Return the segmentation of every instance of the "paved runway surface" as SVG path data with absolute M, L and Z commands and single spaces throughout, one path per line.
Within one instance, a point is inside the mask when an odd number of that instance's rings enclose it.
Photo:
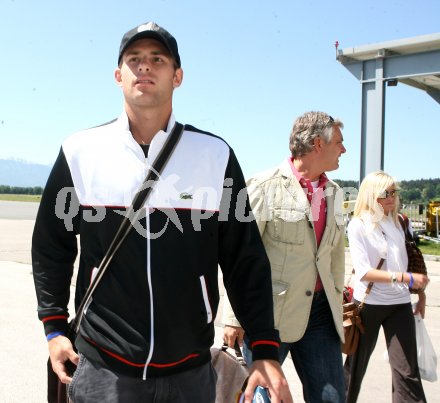
M 30 264 L 30 246 L 33 226 L 38 204 L 29 203 L 0 202 L 0 347 L 0 403 L 45 403 L 46 390 L 45 377 L 46 373 L 47 349 L 42 326 L 37 318 L 36 307 L 36 300 Z M 380 336 L 362 387 L 359 403 L 391 403 L 391 377 L 389 366 L 382 358 L 385 350 L 384 337 Z M 427 290 L 427 309 L 425 323 L 438 355 L 440 354 L 440 261 L 427 260 L 427 264 L 431 282 Z M 295 402 L 303 402 L 301 387 L 290 358 L 283 365 Z M 440 382 L 423 382 L 428 402 L 440 402 Z M 221 345 L 222 324 L 216 321 L 216 345 Z M 346 271 L 347 275 L 351 270 L 351 261 L 347 252 Z M 221 305 L 218 317 L 221 318 Z

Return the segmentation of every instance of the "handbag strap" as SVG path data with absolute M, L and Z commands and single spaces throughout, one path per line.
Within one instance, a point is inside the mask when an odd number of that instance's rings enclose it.
M 370 282 L 367 287 L 365 294 L 361 303 L 359 304 L 358 309 L 360 310 L 362 309 L 365 302 L 366 298 L 369 294 L 374 284 L 374 282 Z M 384 258 L 381 258 L 376 268 L 378 270 L 380 270 L 385 260 Z
M 408 217 L 400 213 L 399 212 L 398 217 L 399 221 L 402 227 L 405 237 L 406 241 L 413 242 L 414 240 L 409 230 L 409 221 Z
M 238 362 L 243 366 L 246 367 L 246 363 L 243 356 L 239 345 L 237 340 L 236 340 L 234 345 L 234 349 L 237 361 Z M 228 347 L 228 344 L 224 342 L 221 348 L 221 351 L 227 351 Z
M 132 228 L 132 223 L 137 220 L 141 212 L 141 208 L 144 204 L 157 180 L 175 148 L 184 130 L 184 125 L 176 122 L 171 132 L 162 148 L 150 168 L 142 185 L 136 194 L 121 223 L 105 255 L 100 264 L 96 275 L 87 290 L 79 306 L 75 317 L 73 320 L 70 328 L 77 332 L 80 326 L 83 316 L 91 301 L 92 294 L 101 280 L 116 252 L 119 248 Z

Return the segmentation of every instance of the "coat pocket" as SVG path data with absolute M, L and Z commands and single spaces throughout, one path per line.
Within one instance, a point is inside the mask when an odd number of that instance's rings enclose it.
M 277 209 L 274 211 L 274 215 L 273 238 L 284 243 L 300 245 L 304 244 L 305 232 L 305 227 L 307 219 L 305 212 L 301 211 L 285 209 Z
M 289 284 L 284 282 L 278 281 L 272 281 L 273 302 L 274 304 L 274 315 L 275 327 L 279 328 L 279 324 L 281 319 L 283 309 L 286 299 L 287 293 L 289 288 Z

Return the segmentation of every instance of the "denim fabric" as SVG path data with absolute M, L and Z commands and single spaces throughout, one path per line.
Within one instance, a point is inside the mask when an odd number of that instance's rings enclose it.
M 80 354 L 80 361 L 71 383 L 68 388 L 68 397 L 76 403 L 124 403 L 128 402 L 163 403 L 215 403 L 216 374 L 210 363 L 197 368 L 170 376 L 151 378 L 144 380 L 119 374 L 88 360 Z
M 300 340 L 292 343 L 282 342 L 280 348 L 280 363 L 282 364 L 290 351 L 295 368 L 303 386 L 304 400 L 309 403 L 329 402 L 334 403 L 343 403 L 345 399 L 345 390 L 343 366 L 340 340 L 336 331 L 330 308 L 324 291 L 315 292 L 308 324 L 305 334 Z M 248 345 L 248 340 L 245 340 L 243 352 L 248 366 L 252 361 L 252 355 Z

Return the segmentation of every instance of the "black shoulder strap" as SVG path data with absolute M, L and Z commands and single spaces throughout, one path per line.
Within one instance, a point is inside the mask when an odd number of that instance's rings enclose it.
M 82 317 L 90 302 L 92 294 L 102 278 L 114 255 L 132 228 L 131 223 L 136 221 L 141 212 L 141 208 L 144 204 L 157 180 L 162 172 L 182 134 L 185 126 L 176 122 L 171 132 L 166 141 L 152 165 L 142 185 L 133 199 L 132 203 L 128 209 L 106 253 L 99 266 L 97 274 L 88 288 L 85 295 L 78 308 L 74 319 L 71 326 L 76 333 L 79 329 Z

